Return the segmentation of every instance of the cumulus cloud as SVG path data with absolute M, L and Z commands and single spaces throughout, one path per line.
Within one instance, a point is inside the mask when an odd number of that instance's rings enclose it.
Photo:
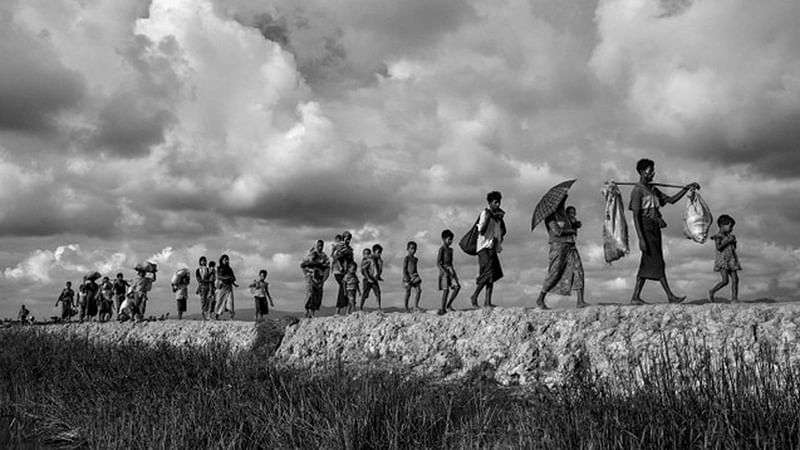
M 791 24 L 800 12 L 800 6 L 796 2 L 777 0 L 756 4 L 744 1 L 734 1 L 721 4 L 710 2 L 660 2 L 637 0 L 609 0 L 601 2 L 597 12 L 598 29 L 601 40 L 595 49 L 590 64 L 598 78 L 621 93 L 630 111 L 641 125 L 641 133 L 658 136 L 665 140 L 661 145 L 719 163 L 744 165 L 757 172 L 783 177 L 795 175 L 790 168 L 800 163 L 794 150 L 800 143 L 800 137 L 794 124 L 800 115 L 800 51 L 794 43 L 800 38 L 800 30 Z

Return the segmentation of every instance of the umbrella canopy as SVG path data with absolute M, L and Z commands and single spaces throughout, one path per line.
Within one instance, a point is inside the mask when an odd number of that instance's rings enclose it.
M 557 207 L 567 195 L 569 189 L 576 180 L 571 180 L 565 181 L 549 189 L 541 199 L 536 206 L 533 213 L 531 225 L 531 231 L 537 225 L 543 221 L 551 214 L 556 211 Z

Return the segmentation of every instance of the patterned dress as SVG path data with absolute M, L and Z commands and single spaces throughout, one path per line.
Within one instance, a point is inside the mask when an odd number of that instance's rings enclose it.
M 562 295 L 568 295 L 575 290 L 582 290 L 584 286 L 584 272 L 579 254 L 575 245 L 575 231 L 570 220 L 561 209 L 546 219 L 546 224 L 549 235 L 548 273 L 542 287 L 542 291 Z
M 712 237 L 716 242 L 718 247 L 722 247 L 722 249 L 716 251 L 714 266 L 714 271 L 718 272 L 725 271 L 731 272 L 734 271 L 740 271 L 741 269 L 736 251 L 736 239 L 734 235 L 725 235 L 719 234 Z

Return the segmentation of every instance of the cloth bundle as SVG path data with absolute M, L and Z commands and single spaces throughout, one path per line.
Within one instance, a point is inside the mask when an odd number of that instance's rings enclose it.
M 147 261 L 142 261 L 144 262 L 140 262 L 135 265 L 134 270 L 139 271 L 147 272 L 149 273 L 153 273 L 157 272 L 157 265 L 158 264 Z
M 605 261 L 610 264 L 626 255 L 630 252 L 628 226 L 624 212 L 622 195 L 617 185 L 612 182 L 605 185 L 603 189 L 603 193 L 605 200 L 603 231 L 603 248 Z
M 177 270 L 171 279 L 171 284 L 174 285 L 186 284 L 187 286 L 190 282 L 190 273 L 188 268 L 182 268 Z
M 714 219 L 708 206 L 699 194 L 695 191 L 690 191 L 687 196 L 688 200 L 686 209 L 684 215 L 684 235 L 689 239 L 701 244 L 705 242 L 708 236 L 708 232 Z

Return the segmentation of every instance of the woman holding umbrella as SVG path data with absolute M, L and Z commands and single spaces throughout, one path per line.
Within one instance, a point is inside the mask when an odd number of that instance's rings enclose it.
M 538 223 L 544 221 L 549 237 L 548 273 L 543 283 L 536 305 L 542 309 L 548 309 L 544 301 L 546 294 L 552 292 L 561 295 L 568 295 L 575 290 L 577 294 L 577 307 L 581 308 L 586 306 L 584 299 L 584 273 L 581 260 L 575 244 L 577 229 L 582 225 L 571 215 L 567 214 L 565 207 L 567 196 L 567 191 L 576 180 L 570 180 L 561 183 L 550 189 L 535 207 L 532 223 L 532 231 Z
M 639 242 L 639 246 L 642 253 L 636 283 L 630 304 L 641 305 L 647 303 L 641 299 L 641 291 L 646 280 L 658 280 L 666 293 L 670 303 L 679 303 L 687 298 L 675 295 L 671 290 L 665 274 L 665 263 L 663 257 L 661 231 L 667 225 L 660 214 L 660 207 L 666 204 L 673 204 L 680 200 L 689 190 L 699 189 L 699 184 L 691 183 L 685 186 L 676 194 L 669 197 L 652 184 L 655 174 L 655 162 L 649 159 L 642 159 L 637 162 L 636 170 L 641 178 L 632 190 L 629 207 L 633 214 L 633 218 Z

